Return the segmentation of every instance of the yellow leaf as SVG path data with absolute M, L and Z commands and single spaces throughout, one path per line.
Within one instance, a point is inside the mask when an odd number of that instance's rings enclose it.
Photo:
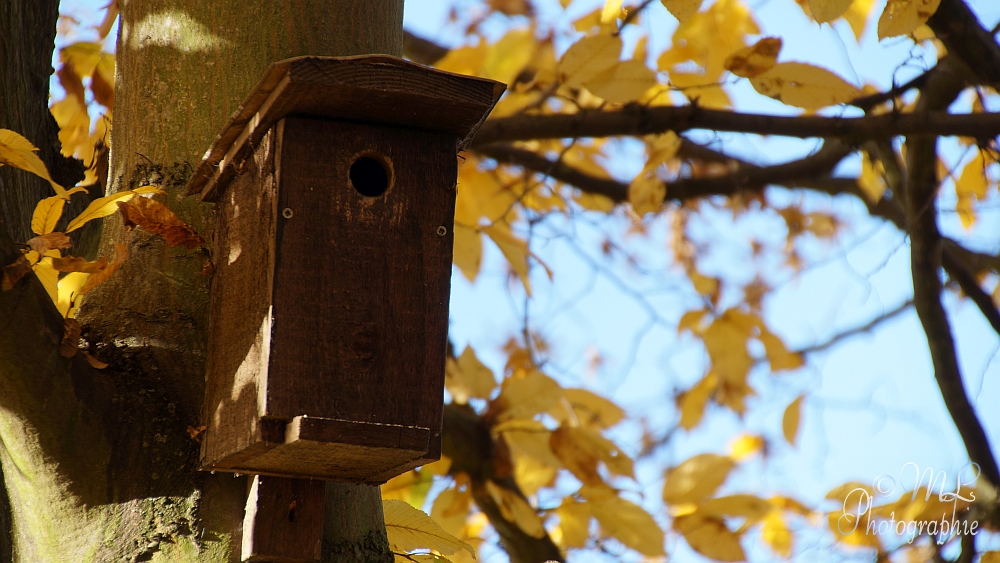
M 847 11 L 853 0 L 809 0 L 809 7 L 813 17 L 818 23 L 827 23 L 841 16 Z
M 605 0 L 605 3 L 601 13 L 600 22 L 606 24 L 615 22 L 622 10 L 622 0 Z
M 862 514 L 859 519 L 856 511 L 852 512 L 850 508 L 846 513 L 839 509 L 828 515 L 827 519 L 829 528 L 837 541 L 848 545 L 880 549 L 878 535 L 865 533 L 870 514 Z
M 634 478 L 633 461 L 617 447 L 614 443 L 595 432 L 584 428 L 564 425 L 552 432 L 550 444 L 553 451 L 567 469 L 585 484 L 597 484 L 603 482 L 597 470 L 598 462 L 603 462 L 611 473 Z
M 486 480 L 486 486 L 487 490 L 500 509 L 501 515 L 507 520 L 514 523 L 523 531 L 531 537 L 540 538 L 546 534 L 542 521 L 535 510 L 531 507 L 525 499 L 517 493 L 495 483 L 491 480 Z
M 745 518 L 750 521 L 757 521 L 772 511 L 772 505 L 767 501 L 753 495 L 745 494 L 738 494 L 729 496 L 710 499 L 698 508 L 697 513 L 704 516 L 727 517 L 738 517 Z
M 57 284 L 58 292 L 58 299 L 57 306 L 61 314 L 67 318 L 73 318 L 79 303 L 78 296 L 81 288 L 85 283 L 90 274 L 81 272 L 72 272 L 59 279 Z
M 867 151 L 861 151 L 862 161 L 861 174 L 858 179 L 858 185 L 861 191 L 871 203 L 876 203 L 881 200 L 887 188 L 884 178 L 884 167 L 881 161 L 876 159 L 873 163 Z
M 589 503 L 580 503 L 567 496 L 556 510 L 559 520 L 559 525 L 561 532 L 563 549 L 584 547 L 589 537 L 589 526 L 591 515 Z
M 532 370 L 524 378 L 509 378 L 504 380 L 500 395 L 495 400 L 490 409 L 498 413 L 497 420 L 522 419 L 528 419 L 539 413 L 546 411 L 562 397 L 562 389 L 553 379 L 536 370 Z
M 757 325 L 760 332 L 758 338 L 764 346 L 766 355 L 773 371 L 779 371 L 795 369 L 801 367 L 804 363 L 800 354 L 789 351 L 780 338 L 771 332 L 761 320 Z
M 559 468 L 563 465 L 553 452 L 550 445 L 551 437 L 551 432 L 539 421 L 528 419 L 516 419 L 506 421 L 494 426 L 493 431 L 500 434 L 514 452 L 530 457 L 545 465 Z
M 789 105 L 809 110 L 814 110 L 829 106 L 848 102 L 862 95 L 861 91 L 835 74 L 823 68 L 804 63 L 793 62 L 778 63 L 769 70 L 750 79 L 751 84 L 760 93 Z
M 534 34 L 531 29 L 519 28 L 510 31 L 496 43 L 490 47 L 482 66 L 482 76 L 511 85 L 532 59 L 535 52 L 535 43 Z
M 468 397 L 488 399 L 496 385 L 496 381 L 492 371 L 480 362 L 471 347 L 466 346 L 461 356 L 456 360 L 449 359 L 446 366 L 446 386 L 455 401 L 461 404 L 468 403 Z
M 784 412 L 782 422 L 783 434 L 788 443 L 795 447 L 800 423 L 801 406 L 804 396 L 800 396 L 791 403 L 786 408 Z
M 762 451 L 764 447 L 764 440 L 760 435 L 744 434 L 735 440 L 730 448 L 731 457 L 738 461 L 742 461 Z
M 688 431 L 698 425 L 702 417 L 709 398 L 716 390 L 718 383 L 718 378 L 714 372 L 709 372 L 704 378 L 680 397 L 681 418 L 680 425 Z
M 461 549 L 465 549 L 475 558 L 475 551 L 472 546 L 450 534 L 443 529 L 428 515 L 405 502 L 397 500 L 383 500 L 383 509 L 387 535 L 390 547 L 395 552 L 407 552 L 417 549 L 431 549 L 445 555 L 449 555 Z
M 687 66 L 688 61 L 702 68 L 696 83 L 703 85 L 719 82 L 723 72 L 726 57 L 747 45 L 747 36 L 760 33 L 759 27 L 756 23 L 749 8 L 741 0 L 717 0 L 705 11 L 694 14 L 686 21 L 677 27 L 672 38 L 672 46 L 659 57 L 658 65 L 661 70 L 671 71 L 671 82 L 682 87 L 695 85 L 693 83 L 681 84 L 678 78 L 675 66 Z M 706 93 L 701 93 L 702 102 L 707 101 L 708 97 Z M 689 98 L 696 95 L 686 92 Z
M 604 534 L 613 537 L 625 545 L 649 557 L 664 556 L 664 533 L 650 514 L 637 504 L 617 496 L 612 489 L 602 485 L 594 487 L 585 486 L 579 491 L 587 500 L 590 510 L 599 523 Z
M 975 201 L 986 199 L 989 186 L 985 171 L 985 163 L 982 152 L 977 152 L 974 158 L 965 165 L 959 178 L 955 183 L 955 189 L 958 199 L 956 208 L 964 228 L 969 229 L 976 223 Z
M 527 496 L 535 495 L 540 488 L 554 486 L 555 479 L 559 471 L 559 467 L 546 464 L 531 455 L 516 455 L 514 465 L 514 478 L 523 493 Z
M 776 511 L 772 511 L 765 519 L 762 528 L 762 539 L 779 555 L 786 558 L 791 556 L 792 535 L 780 513 Z
M 456 223 L 454 227 L 454 263 L 470 283 L 475 281 L 481 266 L 482 256 L 482 241 L 481 234 L 477 231 L 464 225 Z
M 698 503 L 712 495 L 725 480 L 735 464 L 731 457 L 705 453 L 695 456 L 685 461 L 678 466 L 666 472 L 663 494 L 664 501 L 672 505 L 677 505 L 689 503 Z
M 661 209 L 666 195 L 666 184 L 654 174 L 642 173 L 631 182 L 628 189 L 628 199 L 635 213 L 641 217 L 648 213 L 656 213 Z
M 875 0 L 854 0 L 843 16 L 850 25 L 858 43 L 860 42 L 866 27 L 869 15 L 875 3 Z
M 146 193 L 165 193 L 158 189 L 147 186 L 143 188 L 118 192 L 114 194 L 93 200 L 83 212 L 69 222 L 65 232 L 71 232 L 79 228 L 89 221 L 108 216 L 119 211 L 118 203 L 128 201 L 137 194 Z
M 578 190 L 574 190 L 574 199 L 580 206 L 587 210 L 596 211 L 604 213 L 608 213 L 613 210 L 616 205 L 615 201 L 605 196 L 598 194 L 594 194 Z
M 567 408 L 572 409 L 572 413 L 582 425 L 605 429 L 615 425 L 624 418 L 624 412 L 621 408 L 611 401 L 585 389 L 575 388 L 568 388 L 563 390 L 564 400 L 549 410 L 549 414 L 553 416 L 557 421 L 562 422 L 569 419 L 571 413 L 567 412 Z
M 420 476 L 418 472 L 411 470 L 395 477 L 380 486 L 380 490 L 382 499 L 392 499 L 399 500 L 410 503 L 411 499 L 411 492 L 413 488 L 420 480 Z
M 698 12 L 703 0 L 660 0 L 666 8 L 681 24 L 686 22 Z
M 677 333 L 681 334 L 686 330 L 696 334 L 701 333 L 700 324 L 707 312 L 705 309 L 689 311 L 683 314 L 678 324 Z
M 58 196 L 68 200 L 68 194 L 64 188 L 52 180 L 45 165 L 35 153 L 38 149 L 31 144 L 28 140 L 16 132 L 6 129 L 0 129 L 0 164 L 6 164 L 32 173 L 48 181 Z
M 870 497 L 874 497 L 874 492 L 871 486 L 856 481 L 852 481 L 836 487 L 832 489 L 825 495 L 825 499 L 836 501 L 841 504 L 848 500 L 852 503 L 856 503 L 858 499 L 866 496 Z
M 782 40 L 777 37 L 764 37 L 751 46 L 741 49 L 728 56 L 725 62 L 725 68 L 736 76 L 751 78 L 759 75 L 771 69 L 777 64 L 776 60 L 782 47 Z
M 618 64 L 622 46 L 621 40 L 616 36 L 602 33 L 596 36 L 583 38 L 569 48 L 558 63 L 557 72 L 565 84 L 570 87 L 579 87 L 592 78 Z
M 58 285 L 59 272 L 53 268 L 52 263 L 53 258 L 50 256 L 45 256 L 38 261 L 32 268 L 36 276 L 43 286 L 53 302 L 58 307 L 59 302 Z
M 482 231 L 488 235 L 497 245 L 521 280 L 529 297 L 531 295 L 531 287 L 529 277 L 528 258 L 530 254 L 526 241 L 517 238 L 506 224 L 500 223 L 483 227 Z
M 64 205 L 66 200 L 59 196 L 55 196 L 43 199 L 37 204 L 32 217 L 31 224 L 31 228 L 33 232 L 39 235 L 47 234 L 53 232 L 58 221 L 61 217 Z
M 909 34 L 925 23 L 937 10 L 941 0 L 889 0 L 878 22 L 878 34 L 879 40 Z
M 431 517 L 449 533 L 455 536 L 461 536 L 465 525 L 466 519 L 471 508 L 472 496 L 468 489 L 461 491 L 456 487 L 446 489 L 437 496 L 432 504 Z
M 988 551 L 982 553 L 979 563 L 1000 563 L 1000 551 Z
M 695 290 L 701 295 L 712 298 L 713 304 L 718 293 L 720 284 L 718 278 L 709 277 L 702 274 L 696 269 L 692 268 L 688 273 Z
M 638 99 L 657 83 L 655 73 L 642 62 L 637 60 L 630 60 L 621 62 L 590 78 L 583 85 L 595 95 L 613 103 L 626 103 Z
M 486 57 L 489 51 L 489 46 L 484 43 L 474 46 L 470 46 L 452 49 L 439 61 L 435 65 L 438 69 L 461 74 L 478 75 Z
M 694 550 L 711 559 L 718 561 L 732 562 L 745 561 L 745 555 L 739 542 L 739 536 L 728 529 L 722 519 L 714 517 L 705 517 L 696 513 L 691 515 L 679 516 L 674 519 L 673 527 L 682 533 L 688 543 Z
M 741 318 L 737 312 L 730 309 L 713 321 L 703 334 L 703 340 L 712 363 L 712 368 L 717 374 L 721 380 L 733 383 L 740 383 L 745 381 L 746 375 L 753 363 L 746 347 L 746 342 L 750 335 L 750 329 L 742 323 L 738 322 Z

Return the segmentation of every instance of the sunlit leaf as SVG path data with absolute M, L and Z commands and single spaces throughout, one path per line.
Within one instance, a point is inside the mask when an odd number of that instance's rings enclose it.
M 704 377 L 698 383 L 686 392 L 681 395 L 679 401 L 681 412 L 680 424 L 684 429 L 689 430 L 697 426 L 702 419 L 708 400 L 715 391 L 718 384 L 718 378 L 714 372 L 710 372 Z
M 188 225 L 179 219 L 172 211 L 162 204 L 150 198 L 142 197 L 116 202 L 123 217 L 123 224 L 127 228 L 139 227 L 151 233 L 161 236 L 168 245 L 175 246 L 183 246 L 189 249 L 204 246 L 205 242 L 203 238 Z
M 584 37 L 569 48 L 558 63 L 557 72 L 566 85 L 572 87 L 578 87 L 596 76 L 618 64 L 622 46 L 620 38 L 609 34 L 600 34 L 592 37 Z
M 589 537 L 589 524 L 592 516 L 589 504 L 575 501 L 570 497 L 566 497 L 556 511 L 559 521 L 563 548 L 577 548 L 584 547 Z
M 625 545 L 649 557 L 665 556 L 664 545 L 664 532 L 649 513 L 637 504 L 619 497 L 613 490 L 604 485 L 581 487 L 581 495 L 585 497 L 592 513 L 599 523 L 604 534 L 613 537 Z
M 481 266 L 482 258 L 482 235 L 477 231 L 462 224 L 455 224 L 454 231 L 454 263 L 459 269 L 469 282 L 475 282 Z
M 39 201 L 33 213 L 31 223 L 31 229 L 35 234 L 42 235 L 50 233 L 54 230 L 57 223 L 61 217 L 66 199 L 59 196 L 53 196 Z
M 497 484 L 490 480 L 486 480 L 486 486 L 487 490 L 500 509 L 502 516 L 507 520 L 514 523 L 523 531 L 531 537 L 540 538 L 545 535 L 545 530 L 541 519 L 536 512 L 521 495 Z
M 827 23 L 839 17 L 845 13 L 851 4 L 853 0 L 809 0 L 809 7 L 813 17 L 818 23 Z
M 878 22 L 878 34 L 879 40 L 909 34 L 925 23 L 937 10 L 941 0 L 889 0 Z
M 506 224 L 496 224 L 483 227 L 482 231 L 490 237 L 497 245 L 521 280 L 528 295 L 531 296 L 531 286 L 529 278 L 528 261 L 530 253 L 527 242 L 516 237 Z
M 801 406 L 804 396 L 800 396 L 791 403 L 786 408 L 783 415 L 782 424 L 783 433 L 786 441 L 794 447 L 796 444 L 799 428 L 801 412 Z
M 35 153 L 38 149 L 28 140 L 16 132 L 6 129 L 0 129 L 0 164 L 9 165 L 32 173 L 48 181 L 58 196 L 68 200 L 68 194 L 64 188 L 52 180 L 45 165 Z
M 449 533 L 455 536 L 460 536 L 465 525 L 466 519 L 471 507 L 472 497 L 468 490 L 460 491 L 457 486 L 443 490 L 435 499 L 431 511 L 431 517 Z
M 792 535 L 784 519 L 779 512 L 773 511 L 767 515 L 764 521 L 761 532 L 763 540 L 779 555 L 786 558 L 790 557 L 792 546 Z
M 383 510 L 386 530 L 390 547 L 394 552 L 407 552 L 417 549 L 431 549 L 446 555 L 452 554 L 463 548 L 475 557 L 475 551 L 472 546 L 450 534 L 443 529 L 428 515 L 405 502 L 397 500 L 383 500 Z
M 93 200 L 79 215 L 69 222 L 65 232 L 71 232 L 81 227 L 86 223 L 92 220 L 105 217 L 119 211 L 118 202 L 127 202 L 137 194 L 142 193 L 165 193 L 161 190 L 147 187 L 134 190 L 127 190 Z
M 797 62 L 786 62 L 777 64 L 769 70 L 750 79 L 751 84 L 759 93 L 795 107 L 812 110 L 848 102 L 863 95 L 860 90 L 832 72 L 823 68 L 809 64 Z
M 584 425 L 604 429 L 615 425 L 625 417 L 623 409 L 611 401 L 585 389 L 575 388 L 567 388 L 563 390 L 564 400 L 552 407 L 549 412 L 556 420 L 561 422 L 569 419 L 571 415 L 576 417 L 577 421 Z M 572 409 L 572 413 L 566 411 Z
M 728 496 L 710 499 L 699 507 L 697 513 L 704 516 L 727 517 L 739 517 L 754 521 L 759 520 L 772 511 L 772 503 L 753 495 L 743 494 Z
M 858 43 L 860 42 L 866 28 L 869 16 L 875 4 L 875 0 L 854 0 L 843 15 L 844 18 L 850 25 Z
M 707 453 L 695 456 L 685 461 L 678 466 L 666 472 L 663 494 L 664 501 L 672 505 L 677 505 L 689 503 L 698 503 L 712 495 L 727 478 L 735 463 L 730 457 Z
M 691 515 L 679 516 L 674 519 L 673 527 L 681 533 L 692 549 L 711 559 L 718 561 L 731 562 L 745 561 L 745 554 L 739 542 L 739 537 L 727 528 L 724 521 L 720 518 L 702 516 L 696 513 Z
M 562 388 L 552 379 L 535 369 L 522 378 L 504 380 L 500 395 L 495 399 L 491 408 L 497 412 L 500 420 L 515 419 L 527 419 L 552 407 L 562 396 Z
M 612 103 L 624 103 L 636 100 L 642 96 L 645 92 L 657 84 L 655 73 L 651 70 L 641 61 L 630 60 L 621 62 L 586 80 L 583 85 L 594 94 Z
M 858 185 L 862 192 L 871 203 L 876 203 L 881 200 L 887 188 L 884 178 L 884 167 L 881 161 L 877 159 L 873 161 L 869 156 L 867 151 L 861 151 L 862 161 L 861 174 L 858 179 Z
M 682 25 L 698 12 L 703 0 L 660 0 L 666 8 Z
M 752 434 L 742 434 L 733 442 L 730 448 L 730 453 L 732 458 L 738 461 L 743 461 L 753 456 L 762 451 L 765 445 L 764 439 L 761 436 Z
M 751 46 L 739 50 L 730 55 L 725 62 L 725 68 L 735 75 L 740 77 L 751 78 L 759 75 L 773 68 L 777 63 L 777 58 L 782 47 L 782 40 L 777 37 L 764 37 Z

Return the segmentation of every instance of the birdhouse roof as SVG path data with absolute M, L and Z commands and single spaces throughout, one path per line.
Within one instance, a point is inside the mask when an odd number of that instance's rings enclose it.
M 245 158 L 248 147 L 255 146 L 271 125 L 288 115 L 327 118 L 454 134 L 459 150 L 467 145 L 505 89 L 505 85 L 495 81 L 441 71 L 388 55 L 366 55 L 346 57 L 297 57 L 273 63 L 208 150 L 189 181 L 187 195 L 201 193 L 203 201 L 214 201 L 235 173 L 233 164 Z

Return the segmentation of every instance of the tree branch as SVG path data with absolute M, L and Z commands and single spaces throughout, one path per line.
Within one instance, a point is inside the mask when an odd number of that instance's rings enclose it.
M 963 60 L 981 83 L 1000 88 L 1000 47 L 990 32 L 984 28 L 963 0 L 942 0 L 936 12 L 927 22 L 936 35 L 944 44 L 948 52 Z
M 673 131 L 677 133 L 694 129 L 809 138 L 838 138 L 855 141 L 904 135 L 965 136 L 979 138 L 992 138 L 1000 133 L 1000 113 L 952 114 L 941 111 L 900 114 L 896 113 L 858 117 L 780 116 L 744 113 L 707 109 L 692 105 L 673 107 L 652 107 L 630 104 L 612 111 L 586 110 L 571 114 L 537 115 L 518 115 L 487 120 L 477 133 L 471 144 L 473 148 L 502 141 L 619 136 L 637 136 Z
M 942 239 L 938 229 L 936 199 L 938 184 L 936 173 L 936 137 L 907 140 L 906 219 L 911 242 L 911 267 L 914 289 L 914 303 L 929 344 L 936 379 L 946 406 L 962 438 L 971 460 L 979 465 L 983 476 L 994 486 L 1000 485 L 1000 474 L 986 434 L 965 391 L 949 321 L 941 301 L 942 282 L 939 275 L 942 264 Z M 918 110 L 925 111 L 947 107 L 965 86 L 959 74 L 949 72 L 937 74 L 930 79 L 918 103 Z
M 486 481 L 490 480 L 524 498 L 511 475 L 497 475 L 495 456 L 500 449 L 484 420 L 468 406 L 449 403 L 444 406 L 444 424 L 442 452 L 452 460 L 450 472 L 454 474 L 461 472 L 468 474 L 471 480 L 473 497 L 477 505 L 487 516 L 498 535 L 512 563 L 542 563 L 548 561 L 566 561 L 547 533 L 540 538 L 530 536 L 514 523 L 507 520 L 502 516 L 500 508 L 486 489 Z
M 667 200 L 682 200 L 719 195 L 732 195 L 744 190 L 759 190 L 771 184 L 812 189 L 833 195 L 846 192 L 861 195 L 855 180 L 848 178 L 832 178 L 829 173 L 852 149 L 838 142 L 832 142 L 816 153 L 800 160 L 774 166 L 760 167 L 735 159 L 730 159 L 739 163 L 739 169 L 735 173 L 716 177 L 683 179 L 667 183 Z M 560 161 L 550 160 L 532 151 L 505 144 L 494 144 L 476 148 L 477 153 L 504 163 L 522 167 L 574 186 L 586 192 L 606 196 L 616 202 L 627 201 L 629 184 L 613 180 L 590 175 Z M 726 159 L 725 155 L 689 142 L 683 143 L 678 155 L 706 152 L 718 161 Z
M 877 317 L 865 324 L 842 332 L 830 338 L 824 342 L 803 348 L 796 351 L 799 354 L 805 354 L 819 352 L 827 349 L 847 338 L 860 334 L 869 332 L 884 322 L 893 319 L 913 306 L 913 300 L 908 300 L 897 307 Z
M 431 41 L 404 30 L 403 33 L 403 56 L 415 62 L 426 65 L 432 65 L 445 57 L 450 50 Z

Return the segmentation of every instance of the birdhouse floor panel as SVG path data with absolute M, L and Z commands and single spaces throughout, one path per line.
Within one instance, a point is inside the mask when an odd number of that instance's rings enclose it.
M 431 432 L 425 428 L 393 426 L 309 417 L 298 417 L 288 422 L 276 419 L 263 419 L 259 427 L 272 430 L 261 432 L 258 442 L 225 458 L 205 463 L 203 469 L 290 477 L 374 483 L 381 483 L 402 472 L 439 458 L 438 451 L 429 452 Z M 279 425 L 284 425 L 284 441 L 269 441 L 277 438 Z

